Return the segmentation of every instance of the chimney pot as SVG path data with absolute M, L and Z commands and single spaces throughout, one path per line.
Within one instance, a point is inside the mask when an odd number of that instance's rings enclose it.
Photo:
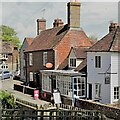
M 58 18 L 54 20 L 53 27 L 56 27 L 63 26 L 64 22 L 63 23 L 62 19 L 58 19 Z
M 109 30 L 109 32 L 115 31 L 118 27 L 120 27 L 118 23 L 112 23 L 114 22 L 110 23 Z

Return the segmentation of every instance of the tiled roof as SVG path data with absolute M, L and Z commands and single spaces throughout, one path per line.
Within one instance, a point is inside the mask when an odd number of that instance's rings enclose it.
M 32 41 L 33 43 L 33 38 L 28 38 L 27 36 L 26 40 L 29 46 L 30 44 L 31 46 Z
M 117 28 L 117 29 L 111 32 L 110 32 L 104 37 L 91 47 L 90 48 L 88 51 L 95 52 L 110 52 L 108 51 L 120 52 L 120 28 Z
M 9 42 L 2 42 L 2 53 L 12 53 L 12 44 Z
M 67 68 L 68 62 L 68 56 L 59 66 L 57 69 L 59 70 L 63 70 L 66 66 Z
M 85 51 L 87 51 L 89 47 L 77 47 L 73 48 L 73 50 L 75 54 L 75 57 L 76 55 L 77 59 L 81 59 L 80 58 L 82 59 L 86 58 L 87 54 L 87 52 Z
M 56 27 L 42 31 L 41 31 L 40 35 L 38 35 L 35 39 L 34 37 L 34 42 L 32 42 L 32 43 L 26 50 L 26 52 L 33 51 L 44 50 L 51 49 L 60 41 L 67 31 L 66 26 L 59 26 L 61 27 Z

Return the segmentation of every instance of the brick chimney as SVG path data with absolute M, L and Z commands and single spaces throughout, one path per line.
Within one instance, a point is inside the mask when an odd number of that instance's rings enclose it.
M 53 27 L 56 27 L 63 26 L 64 22 L 63 23 L 62 19 L 58 19 L 58 18 L 54 20 Z
M 68 10 L 68 23 L 71 28 L 80 28 L 80 8 L 81 4 L 80 4 L 79 0 L 72 0 L 67 4 Z
M 109 32 L 115 31 L 118 27 L 120 27 L 118 23 L 112 23 L 114 22 L 110 23 L 109 30 Z
M 46 29 L 46 20 L 44 19 L 37 19 L 37 35 L 41 34 L 40 33 L 40 31 L 42 31 Z

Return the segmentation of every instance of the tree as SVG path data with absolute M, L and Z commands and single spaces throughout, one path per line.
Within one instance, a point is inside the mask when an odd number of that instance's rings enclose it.
M 12 28 L 8 26 L 2 25 L 0 27 L 0 31 L 2 34 L 1 35 L 1 39 L 4 41 L 11 41 L 11 42 L 19 47 L 20 47 L 20 41 L 18 37 L 17 36 L 17 32 Z
M 98 40 L 98 37 L 95 35 L 91 35 L 88 37 L 92 40 Z
M 16 103 L 15 102 L 15 97 L 11 94 L 3 90 L 1 90 L 0 93 L 0 100 L 2 104 L 2 108 L 15 108 Z

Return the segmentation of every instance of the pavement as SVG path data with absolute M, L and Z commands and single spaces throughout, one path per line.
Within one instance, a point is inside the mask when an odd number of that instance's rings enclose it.
M 38 99 L 36 100 L 30 95 L 22 93 L 22 92 L 17 91 L 13 89 L 14 84 L 21 84 L 22 82 L 18 80 L 14 80 L 11 78 L 9 79 L 0 80 L 0 88 L 1 90 L 5 90 L 9 92 L 15 96 L 15 98 L 17 98 L 24 101 L 28 101 L 28 102 L 33 104 L 37 104 L 38 108 L 42 105 L 48 104 L 50 103 L 43 100 Z

